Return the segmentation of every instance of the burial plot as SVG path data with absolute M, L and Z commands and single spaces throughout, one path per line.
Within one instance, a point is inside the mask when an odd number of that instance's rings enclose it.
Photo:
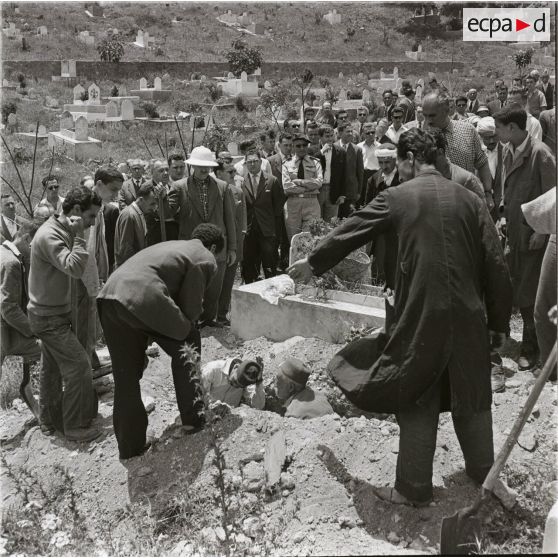
M 51 148 L 56 146 L 64 148 L 66 156 L 75 161 L 82 162 L 92 159 L 96 159 L 100 158 L 102 150 L 102 142 L 88 136 L 88 121 L 84 116 L 80 116 L 75 122 L 75 129 L 72 131 L 67 129 L 56 132 L 50 132 L 48 135 L 48 146 Z
M 141 98 L 142 100 L 159 101 L 164 101 L 170 98 L 173 90 L 162 89 L 162 81 L 160 77 L 155 77 L 154 82 L 154 87 L 148 88 L 146 78 L 142 77 L 139 82 L 139 89 L 130 91 L 131 96 L 135 96 Z

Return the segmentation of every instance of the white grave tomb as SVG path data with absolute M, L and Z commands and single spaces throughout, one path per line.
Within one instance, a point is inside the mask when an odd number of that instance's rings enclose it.
M 332 11 L 327 14 L 323 16 L 323 19 L 327 21 L 330 25 L 335 25 L 340 24 L 342 19 L 340 14 L 337 13 L 336 9 L 333 9 Z
M 170 90 L 162 89 L 162 81 L 160 77 L 155 77 L 154 82 L 154 87 L 148 88 L 146 78 L 142 77 L 139 83 L 139 90 L 134 90 L 130 91 L 131 96 L 135 96 L 140 98 L 143 100 L 158 100 L 163 101 L 171 97 L 172 91 Z
M 66 151 L 66 155 L 71 159 L 78 162 L 85 162 L 90 159 L 96 159 L 100 158 L 102 150 L 102 142 L 88 136 L 88 121 L 84 116 L 80 116 L 75 122 L 75 127 L 74 131 L 66 129 L 58 132 L 50 132 L 48 135 L 48 147 L 63 146 Z
M 235 97 L 240 95 L 250 97 L 258 97 L 258 84 L 256 80 L 249 81 L 246 72 L 243 71 L 240 78 L 228 79 L 222 84 L 222 91 L 224 95 Z

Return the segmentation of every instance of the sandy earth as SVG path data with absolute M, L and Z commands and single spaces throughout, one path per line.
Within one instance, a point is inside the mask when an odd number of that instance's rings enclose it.
M 293 338 L 278 344 L 259 338 L 242 344 L 226 330 L 204 330 L 203 361 L 236 355 L 262 356 L 265 362 L 264 381 L 270 395 L 274 372 L 284 357 L 294 355 L 306 361 L 314 372 L 312 385 L 326 392 L 338 414 L 309 421 L 283 418 L 274 411 L 258 412 L 246 407 L 236 409 L 215 424 L 226 462 L 226 477 L 231 487 L 235 537 L 254 554 L 305 555 L 435 554 L 438 550 L 441 519 L 473 501 L 478 489 L 464 474 L 462 457 L 448 413 L 441 417 L 434 467 L 435 501 L 430 507 L 418 509 L 389 505 L 375 498 L 371 487 L 393 484 L 398 448 L 398 427 L 392 416 L 366 418 L 345 402 L 325 376 L 324 368 L 330 358 L 341 347 L 315 339 Z M 105 432 L 100 440 L 85 446 L 68 442 L 57 436 L 44 436 L 36 426 L 28 427 L 29 413 L 21 402 L 1 414 L 0 437 L 6 462 L 13 467 L 26 466 L 46 481 L 58 463 L 70 471 L 80 497 L 77 505 L 91 517 L 88 526 L 94 538 L 109 522 L 114 536 L 125 540 L 133 536 L 121 513 L 128 504 L 149 501 L 151 510 L 163 510 L 180 497 L 197 499 L 207 504 L 206 527 L 195 540 L 167 540 L 164 552 L 179 555 L 211 553 L 219 536 L 217 507 L 213 502 L 217 492 L 208 430 L 186 436 L 174 422 L 177 416 L 169 359 L 165 354 L 151 360 L 142 382 L 142 392 L 151 408 L 148 433 L 158 440 L 147 454 L 123 464 L 119 462 L 112 427 L 112 397 L 110 377 L 101 382 L 100 424 Z M 548 383 L 509 461 L 509 470 L 529 472 L 535 463 L 553 469 L 557 453 L 555 420 L 556 386 Z M 504 360 L 508 375 L 506 392 L 495 395 L 493 412 L 496 451 L 500 447 L 535 378 L 529 373 L 518 373 L 512 358 L 517 350 L 517 342 L 510 340 Z M 280 487 L 271 494 L 263 490 L 264 479 L 263 454 L 268 439 L 280 429 L 286 436 L 287 460 Z M 13 481 L 2 472 L 2 506 L 13 504 L 21 497 Z M 524 505 L 520 487 L 518 506 Z M 499 506 L 494 501 L 487 508 Z

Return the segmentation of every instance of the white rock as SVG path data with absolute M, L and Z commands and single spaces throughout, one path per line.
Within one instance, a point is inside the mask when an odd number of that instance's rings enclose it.
M 144 405 L 145 409 L 148 414 L 152 412 L 155 408 L 155 402 L 154 398 L 148 395 L 144 395 L 143 397 L 142 395 L 142 401 Z
M 305 535 L 303 531 L 298 531 L 293 537 L 293 542 L 297 544 L 302 542 L 304 540 L 305 536 Z
M 259 518 L 253 517 L 249 517 L 243 521 L 242 528 L 243 532 L 250 537 L 255 538 L 262 527 L 262 524 Z
M 185 556 L 186 557 L 193 556 L 195 551 L 194 546 L 192 543 L 186 540 L 182 540 L 172 550 L 170 554 L 171 557 L 181 557 Z
M 392 531 L 388 534 L 387 539 L 388 541 L 394 544 L 395 544 L 399 543 L 401 539 L 400 538 L 394 531 Z

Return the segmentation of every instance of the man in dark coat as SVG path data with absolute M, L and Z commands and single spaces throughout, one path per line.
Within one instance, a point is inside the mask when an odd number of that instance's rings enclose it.
M 246 156 L 246 166 L 248 171 L 242 184 L 242 189 L 246 198 L 247 220 L 247 229 L 244 244 L 242 267 L 242 276 L 246 284 L 256 281 L 259 275 L 260 263 L 266 278 L 276 276 L 277 258 L 277 237 L 280 230 L 285 198 L 282 188 L 275 176 L 265 176 L 261 170 L 261 156 L 257 151 Z
M 506 224 L 507 244 L 506 248 L 507 260 L 514 288 L 514 305 L 520 309 L 523 322 L 522 344 L 518 364 L 520 370 L 532 369 L 536 364 L 539 352 L 534 321 L 534 306 L 542 263 L 549 235 L 538 234 L 524 222 L 521 205 L 535 199 L 556 185 L 556 162 L 547 145 L 532 137 L 526 130 L 527 114 L 524 109 L 516 105 L 512 105 L 495 114 L 494 118 L 498 137 L 502 143 L 510 142 L 504 152 L 503 167 L 503 214 Z
M 338 216 L 340 205 L 346 200 L 345 187 L 345 171 L 346 151 L 341 148 L 335 141 L 335 134 L 333 128 L 327 125 L 322 125 L 319 130 L 321 149 L 319 154 L 319 158 L 323 173 L 323 181 L 318 198 L 320 205 L 322 219 L 328 222 L 333 218 Z
M 186 343 L 201 351 L 201 339 L 195 324 L 201 314 L 210 283 L 217 269 L 214 253 L 222 250 L 224 242 L 222 233 L 215 225 L 205 224 L 194 229 L 191 241 L 168 241 L 154 245 L 133 256 L 112 274 L 97 298 L 100 318 L 112 361 L 115 386 L 113 420 L 121 460 L 142 454 L 146 447 L 147 414 L 141 399 L 140 382 L 145 366 L 145 350 L 151 337 L 172 359 L 171 365 L 178 407 L 183 425 L 196 429 L 203 425 L 200 404 L 195 401 L 198 395 L 198 383 L 190 373 L 183 350 Z
M 389 337 L 378 358 L 370 359 L 372 366 L 356 379 L 354 369 L 347 372 L 358 385 L 355 390 L 366 398 L 368 411 L 395 413 L 400 427 L 400 441 L 395 488 L 385 487 L 377 490 L 378 496 L 394 503 L 424 505 L 432 498 L 432 467 L 440 411 L 451 409 L 454 425 L 465 459 L 467 474 L 481 483 L 493 463 L 490 366 L 490 337 L 494 346 L 501 346 L 509 330 L 512 290 L 499 239 L 485 204 L 477 196 L 445 179 L 435 168 L 436 146 L 431 134 L 413 128 L 402 135 L 397 150 L 399 175 L 405 183 L 381 192 L 371 203 L 351 217 L 324 239 L 306 259 L 300 260 L 289 268 L 290 275 L 297 280 L 324 273 L 351 252 L 386 231 L 395 230 L 398 237 L 398 266 L 395 291 L 394 324 L 389 333 Z

